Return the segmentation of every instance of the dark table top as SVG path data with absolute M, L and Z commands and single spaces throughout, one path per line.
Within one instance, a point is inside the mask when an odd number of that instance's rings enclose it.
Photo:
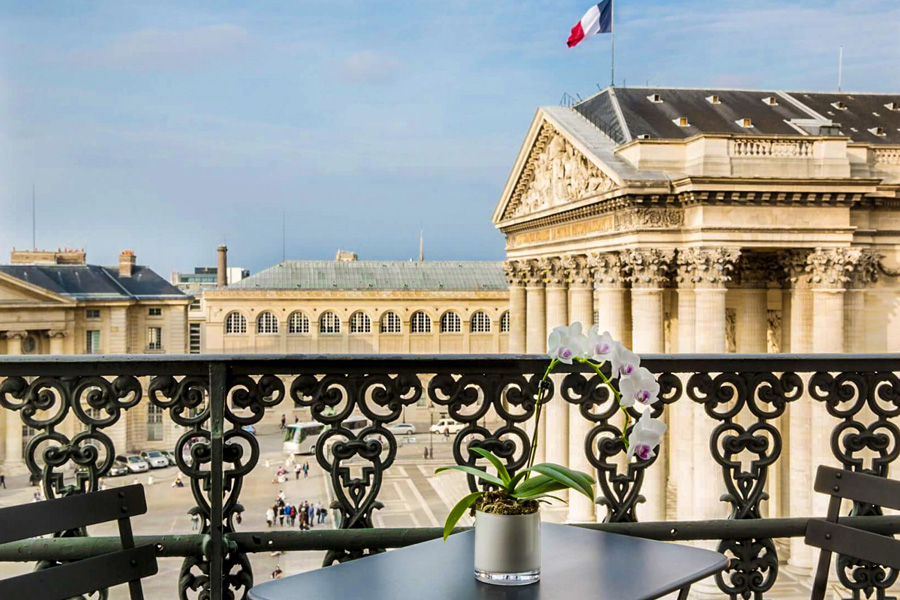
M 722 570 L 727 562 L 723 555 L 709 550 L 561 525 L 542 523 L 542 579 L 537 583 L 525 586 L 498 586 L 478 582 L 473 575 L 474 531 L 453 535 L 446 543 L 439 539 L 333 566 L 260 584 L 249 592 L 251 600 L 353 600 L 357 599 L 414 600 L 430 599 L 441 600 L 546 600 L 550 599 L 579 600 L 650 600 L 667 594 Z

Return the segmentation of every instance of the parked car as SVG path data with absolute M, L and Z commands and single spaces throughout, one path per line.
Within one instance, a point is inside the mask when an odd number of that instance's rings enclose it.
M 416 433 L 416 429 L 415 426 L 409 423 L 397 423 L 387 426 L 387 429 L 393 433 L 399 435 L 411 435 Z
M 155 450 L 151 450 L 149 451 L 143 451 L 140 455 L 142 459 L 150 465 L 150 467 L 156 469 L 161 468 L 165 468 L 169 466 L 169 460 L 161 451 Z
M 170 451 L 166 450 L 161 450 L 162 454 L 166 457 L 168 461 L 170 466 L 176 466 L 177 462 L 174 453 Z
M 116 459 L 107 474 L 107 476 L 112 477 L 117 477 L 126 475 L 131 472 L 127 464 L 127 463 L 117 460 Z
M 433 433 L 447 434 L 445 433 L 453 434 L 457 433 L 463 429 L 466 426 L 449 418 L 441 418 L 438 422 L 430 427 L 430 431 Z
M 114 460 L 125 463 L 131 473 L 139 473 L 149 471 L 150 467 L 148 463 L 140 456 L 136 454 L 129 454 L 125 455 L 118 455 Z

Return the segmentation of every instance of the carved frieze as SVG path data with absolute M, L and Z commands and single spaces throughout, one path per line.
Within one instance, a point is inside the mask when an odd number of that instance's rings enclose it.
M 726 334 L 725 346 L 726 348 L 726 353 L 734 353 L 737 351 L 736 346 L 736 310 L 733 308 L 727 308 L 725 316 Z
M 521 216 L 596 195 L 613 189 L 616 184 L 581 153 L 549 123 L 543 123 L 505 211 L 504 219 Z
M 778 310 L 769 310 L 767 313 L 767 349 L 768 353 L 778 353 L 782 351 L 781 347 L 782 333 L 782 311 Z
M 675 249 L 643 248 L 641 249 L 628 249 L 621 252 L 620 256 L 626 268 L 626 272 L 633 287 L 641 287 L 648 288 L 663 287 L 667 280 L 668 273 L 672 269 L 675 256 Z

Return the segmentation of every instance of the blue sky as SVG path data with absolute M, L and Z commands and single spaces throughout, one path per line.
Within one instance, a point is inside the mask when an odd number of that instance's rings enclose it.
M 282 259 L 282 214 L 287 222 L 287 258 L 330 259 L 337 248 L 356 250 L 362 259 L 407 259 L 417 254 L 419 229 L 424 229 L 427 259 L 501 259 L 504 241 L 489 219 L 537 105 L 557 104 L 563 93 L 588 95 L 609 81 L 609 37 L 597 37 L 569 50 L 565 44 L 569 30 L 590 5 L 586 1 L 462 0 L 385 2 L 369 0 L 214 2 L 112 0 L 93 2 L 0 2 L 0 254 L 31 244 L 31 185 L 38 187 L 38 246 L 86 246 L 91 263 L 114 264 L 119 251 L 128 248 L 161 273 L 215 262 L 215 246 L 227 239 L 233 264 L 259 270 Z M 844 88 L 859 91 L 900 92 L 900 3 L 895 0 L 815 1 L 616 0 L 617 85 L 711 86 L 822 90 L 836 87 L 838 45 L 844 45 Z

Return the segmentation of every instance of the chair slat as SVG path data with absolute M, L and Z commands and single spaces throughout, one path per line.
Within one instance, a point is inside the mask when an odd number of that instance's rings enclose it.
M 808 525 L 805 540 L 806 544 L 820 548 L 824 550 L 834 552 L 886 566 L 900 569 L 900 541 L 889 537 L 879 535 L 822 520 L 811 520 Z
M 147 545 L 127 550 L 119 551 L 78 561 L 0 581 L 0 598 L 40 598 L 44 600 L 65 600 L 82 594 L 136 580 L 156 574 L 158 570 L 154 545 Z
M 1 515 L 0 543 L 23 540 L 41 535 L 58 532 L 134 516 L 146 513 L 147 508 L 142 486 L 138 484 L 86 494 L 79 494 L 69 497 L 4 508 Z
M 817 471 L 814 491 L 874 505 L 900 510 L 900 481 L 893 480 L 826 466 L 820 466 Z

